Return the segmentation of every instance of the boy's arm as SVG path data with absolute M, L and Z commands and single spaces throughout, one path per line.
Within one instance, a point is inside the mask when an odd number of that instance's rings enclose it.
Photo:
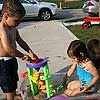
M 21 37 L 19 34 L 19 33 L 16 29 L 16 40 L 20 47 L 21 47 L 28 53 L 29 53 L 32 58 L 39 58 L 37 56 L 31 49 L 28 45 Z

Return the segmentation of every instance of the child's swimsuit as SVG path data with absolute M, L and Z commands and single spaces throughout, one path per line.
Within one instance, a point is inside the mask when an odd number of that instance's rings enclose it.
M 86 86 L 89 84 L 90 84 L 91 80 L 92 82 L 93 76 L 90 72 L 89 72 L 85 70 L 85 69 L 78 65 L 77 66 L 77 72 L 80 82 L 81 85 Z M 95 91 L 96 89 L 96 85 L 93 85 L 92 87 Z

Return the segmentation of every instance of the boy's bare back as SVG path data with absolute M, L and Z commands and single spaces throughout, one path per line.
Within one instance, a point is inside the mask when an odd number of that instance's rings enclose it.
M 9 57 L 10 55 L 6 52 L 6 48 L 7 50 L 10 46 L 12 49 L 16 49 L 16 37 L 17 29 L 16 28 L 12 28 L 6 27 L 4 25 L 3 26 L 1 22 L 0 24 L 0 57 Z

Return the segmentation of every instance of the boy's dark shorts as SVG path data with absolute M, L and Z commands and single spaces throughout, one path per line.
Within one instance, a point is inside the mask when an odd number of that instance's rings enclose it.
M 18 65 L 16 58 L 13 58 L 5 61 L 4 60 L 0 60 L 0 84 L 1 88 L 4 93 L 10 93 L 17 89 L 18 73 L 17 75 Z

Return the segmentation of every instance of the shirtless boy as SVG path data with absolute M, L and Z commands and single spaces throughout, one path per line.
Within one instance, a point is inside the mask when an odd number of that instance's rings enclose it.
M 2 19 L 0 23 L 0 85 L 3 92 L 4 92 L 7 99 L 8 100 L 14 100 L 15 92 L 15 91 L 17 88 L 18 76 L 17 72 L 18 68 L 18 66 L 17 62 L 16 57 L 20 58 L 24 60 L 29 61 L 34 58 L 36 58 L 38 59 L 37 55 L 35 55 L 25 41 L 21 38 L 17 29 L 15 28 L 20 22 L 24 16 L 25 14 L 25 10 L 21 3 L 17 0 L 5 0 L 3 5 L 2 12 Z M 30 56 L 29 56 L 25 54 L 24 54 L 18 50 L 16 46 L 16 42 L 18 43 L 20 47 L 24 49 L 26 52 L 30 54 Z

